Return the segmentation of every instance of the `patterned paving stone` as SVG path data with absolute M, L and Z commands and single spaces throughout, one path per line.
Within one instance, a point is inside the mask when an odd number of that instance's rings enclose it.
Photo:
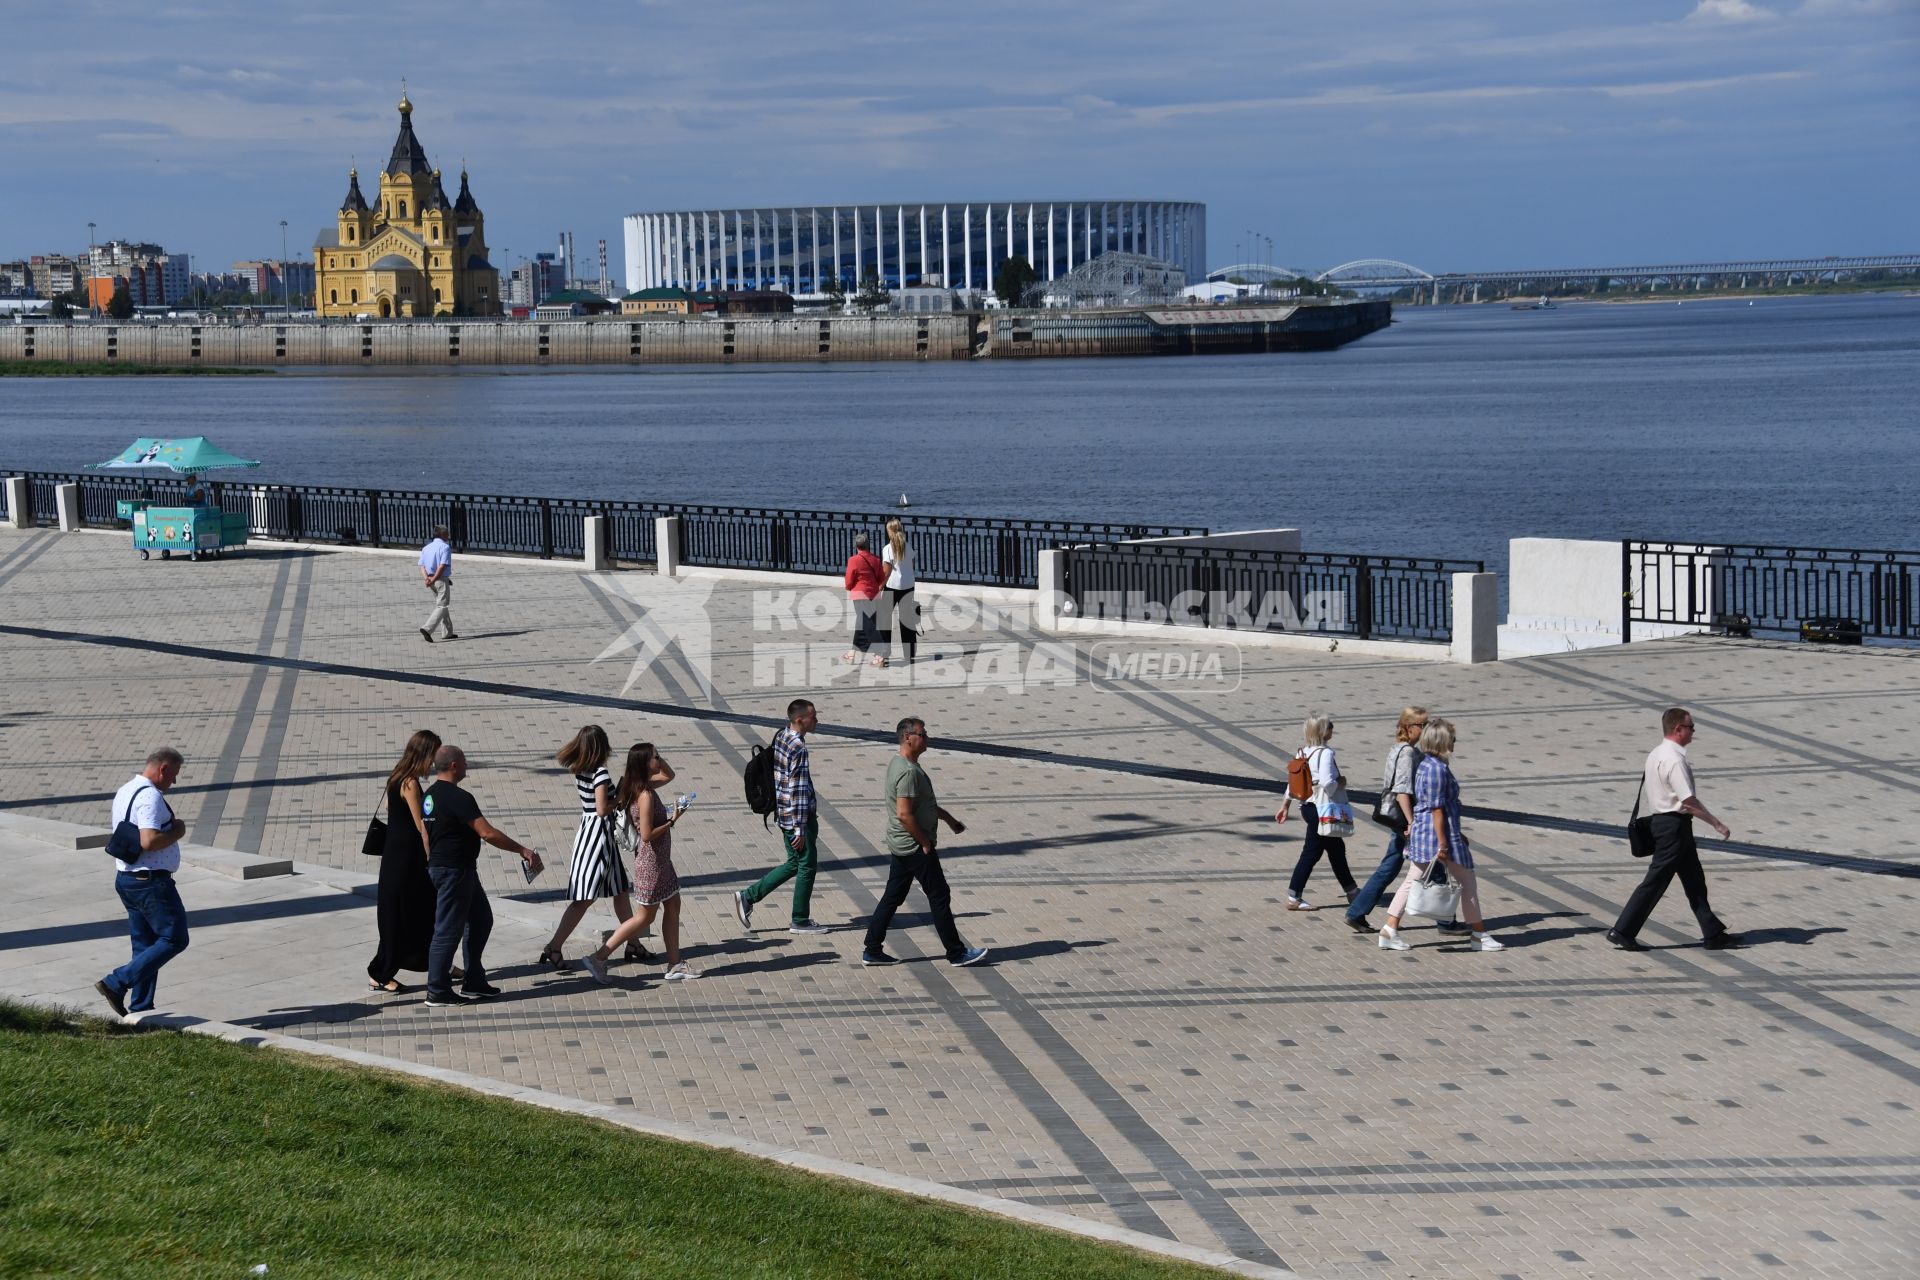
M 425 646 L 414 630 L 425 601 L 406 557 L 281 549 L 213 564 L 138 563 L 117 537 L 0 531 L 0 628 L 0 652 L 0 811 L 92 823 L 148 743 L 174 742 L 190 760 L 174 799 L 200 840 L 299 860 L 312 874 L 251 883 L 188 872 L 196 944 L 162 978 L 162 1001 L 177 1009 L 527 1084 L 1228 1249 L 1316 1275 L 1910 1275 L 1920 1194 L 1920 1058 L 1912 878 L 1709 850 L 1715 907 L 1756 942 L 1743 952 L 1703 952 L 1676 891 L 1653 916 L 1647 954 L 1616 953 L 1599 936 L 1639 873 L 1613 837 L 1661 706 L 1684 700 L 1703 728 L 1693 752 L 1710 805 L 1756 845 L 1863 855 L 1898 870 L 1920 859 L 1910 823 L 1920 665 L 1909 655 L 1691 639 L 1473 668 L 1249 649 L 1237 692 L 940 686 L 909 673 L 840 670 L 817 682 L 756 684 L 755 586 L 718 585 L 712 698 L 676 650 L 627 686 L 629 654 L 594 660 L 645 611 L 644 573 L 590 578 L 562 565 L 461 560 L 457 644 Z M 493 821 L 562 861 L 575 824 L 572 787 L 551 753 L 589 718 L 621 742 L 652 739 L 702 798 L 676 838 L 689 954 L 706 976 L 675 986 L 628 964 L 611 990 L 531 964 L 564 897 L 556 872 L 528 888 L 504 860 L 488 864 L 501 1002 L 446 1012 L 364 990 L 374 926 L 358 839 L 399 743 L 424 724 L 469 747 L 475 791 Z M 1329 911 L 1300 915 L 1280 907 L 1300 828 L 1274 826 L 1272 786 L 1307 710 L 1330 710 L 1349 776 L 1370 787 L 1398 707 L 1410 700 L 1455 717 L 1467 800 L 1543 819 L 1471 823 L 1489 917 L 1511 949 L 1475 955 L 1415 922 L 1408 953 L 1383 953 Z M 992 966 L 960 970 L 941 963 L 916 895 L 896 923 L 897 969 L 861 969 L 858 933 L 885 877 L 879 783 L 888 748 L 854 736 L 913 712 L 930 720 L 941 800 L 971 825 L 944 848 L 965 935 L 994 949 Z M 738 770 L 762 725 L 800 691 L 822 706 L 814 769 L 825 803 L 815 914 L 840 928 L 809 938 L 736 926 L 728 894 L 774 862 L 778 844 L 738 800 Z M 99 858 L 0 837 L 11 892 L 0 908 L 0 990 L 89 1006 L 91 982 L 126 946 Z M 1033 642 L 1011 625 L 929 628 L 925 649 L 966 653 Z M 1350 843 L 1355 874 L 1369 872 L 1383 842 L 1364 831 Z M 993 754 L 1004 745 L 1087 759 L 1084 765 Z M 1140 764 L 1201 770 L 1211 781 L 1144 777 Z M 584 922 L 571 953 L 614 922 L 603 905 Z M 1785 797 L 1846 795 L 1840 810 Z M 1337 898 L 1324 866 L 1311 890 Z

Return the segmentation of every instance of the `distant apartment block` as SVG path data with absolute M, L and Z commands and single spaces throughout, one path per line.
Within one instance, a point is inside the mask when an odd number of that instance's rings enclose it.
M 531 308 L 538 306 L 566 288 L 566 271 L 564 261 L 555 253 L 539 253 L 531 260 L 514 267 L 508 281 L 508 305 Z
M 30 265 L 26 260 L 0 262 L 0 297 L 16 298 L 33 296 L 33 288 Z
M 34 295 L 43 298 L 50 298 L 73 291 L 81 285 L 86 276 L 86 264 L 84 260 L 56 254 L 52 255 L 33 255 L 28 262 L 28 269 Z
M 284 296 L 283 289 L 295 299 L 310 298 L 315 290 L 315 264 L 302 261 L 249 260 L 234 263 L 230 273 L 245 281 L 244 286 L 260 299 L 270 301 L 280 300 Z
M 189 254 L 169 254 L 161 245 L 114 240 L 92 247 L 85 271 L 89 302 L 94 307 L 105 308 L 120 282 L 124 281 L 135 306 L 149 307 L 178 305 L 186 302 L 190 292 L 191 274 Z

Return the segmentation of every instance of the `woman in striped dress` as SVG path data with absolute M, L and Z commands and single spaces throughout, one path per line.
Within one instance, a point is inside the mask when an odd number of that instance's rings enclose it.
M 556 761 L 573 773 L 581 811 L 581 824 L 574 840 L 568 878 L 569 901 L 556 930 L 539 957 L 539 963 L 562 972 L 570 968 L 563 954 L 563 945 L 596 899 L 611 897 L 617 921 L 624 923 L 632 914 L 630 898 L 631 884 L 613 838 L 613 784 L 606 766 L 612 752 L 606 732 L 598 725 L 586 725 L 555 756 Z M 655 957 L 634 941 L 626 947 L 625 958 L 650 963 Z

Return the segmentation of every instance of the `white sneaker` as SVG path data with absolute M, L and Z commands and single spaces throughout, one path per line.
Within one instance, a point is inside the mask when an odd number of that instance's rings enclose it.
M 1402 951 L 1411 949 L 1410 944 L 1400 937 L 1397 929 L 1390 927 L 1384 927 L 1379 931 L 1378 940 L 1379 949 Z
M 683 961 L 672 966 L 664 975 L 664 980 L 670 982 L 681 981 L 698 978 L 700 975 L 699 971 Z
M 789 934 L 802 935 L 809 935 L 826 934 L 832 932 L 831 926 L 808 919 L 791 923 L 788 930 Z
M 1488 952 L 1504 950 L 1506 946 L 1488 933 L 1473 933 L 1470 943 L 1470 949 L 1477 951 L 1484 951 Z
M 1317 908 L 1302 898 L 1291 897 L 1287 899 L 1286 909 L 1290 911 L 1313 911 Z
M 583 962 L 595 982 L 601 985 L 611 985 L 611 980 L 609 975 L 606 960 L 590 954 L 584 958 Z

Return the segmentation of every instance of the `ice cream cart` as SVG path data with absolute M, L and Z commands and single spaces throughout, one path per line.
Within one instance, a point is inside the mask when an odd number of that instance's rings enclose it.
M 226 549 L 247 545 L 248 523 L 245 514 L 223 511 L 196 477 L 212 469 L 257 467 L 259 462 L 240 459 L 215 447 L 202 436 L 178 439 L 140 438 L 121 455 L 93 468 L 99 470 L 165 470 L 184 475 L 190 483 L 186 502 L 167 502 L 143 496 L 117 500 L 116 515 L 130 522 L 134 546 L 144 561 L 156 548 L 165 559 L 178 552 L 193 560 L 221 555 Z

